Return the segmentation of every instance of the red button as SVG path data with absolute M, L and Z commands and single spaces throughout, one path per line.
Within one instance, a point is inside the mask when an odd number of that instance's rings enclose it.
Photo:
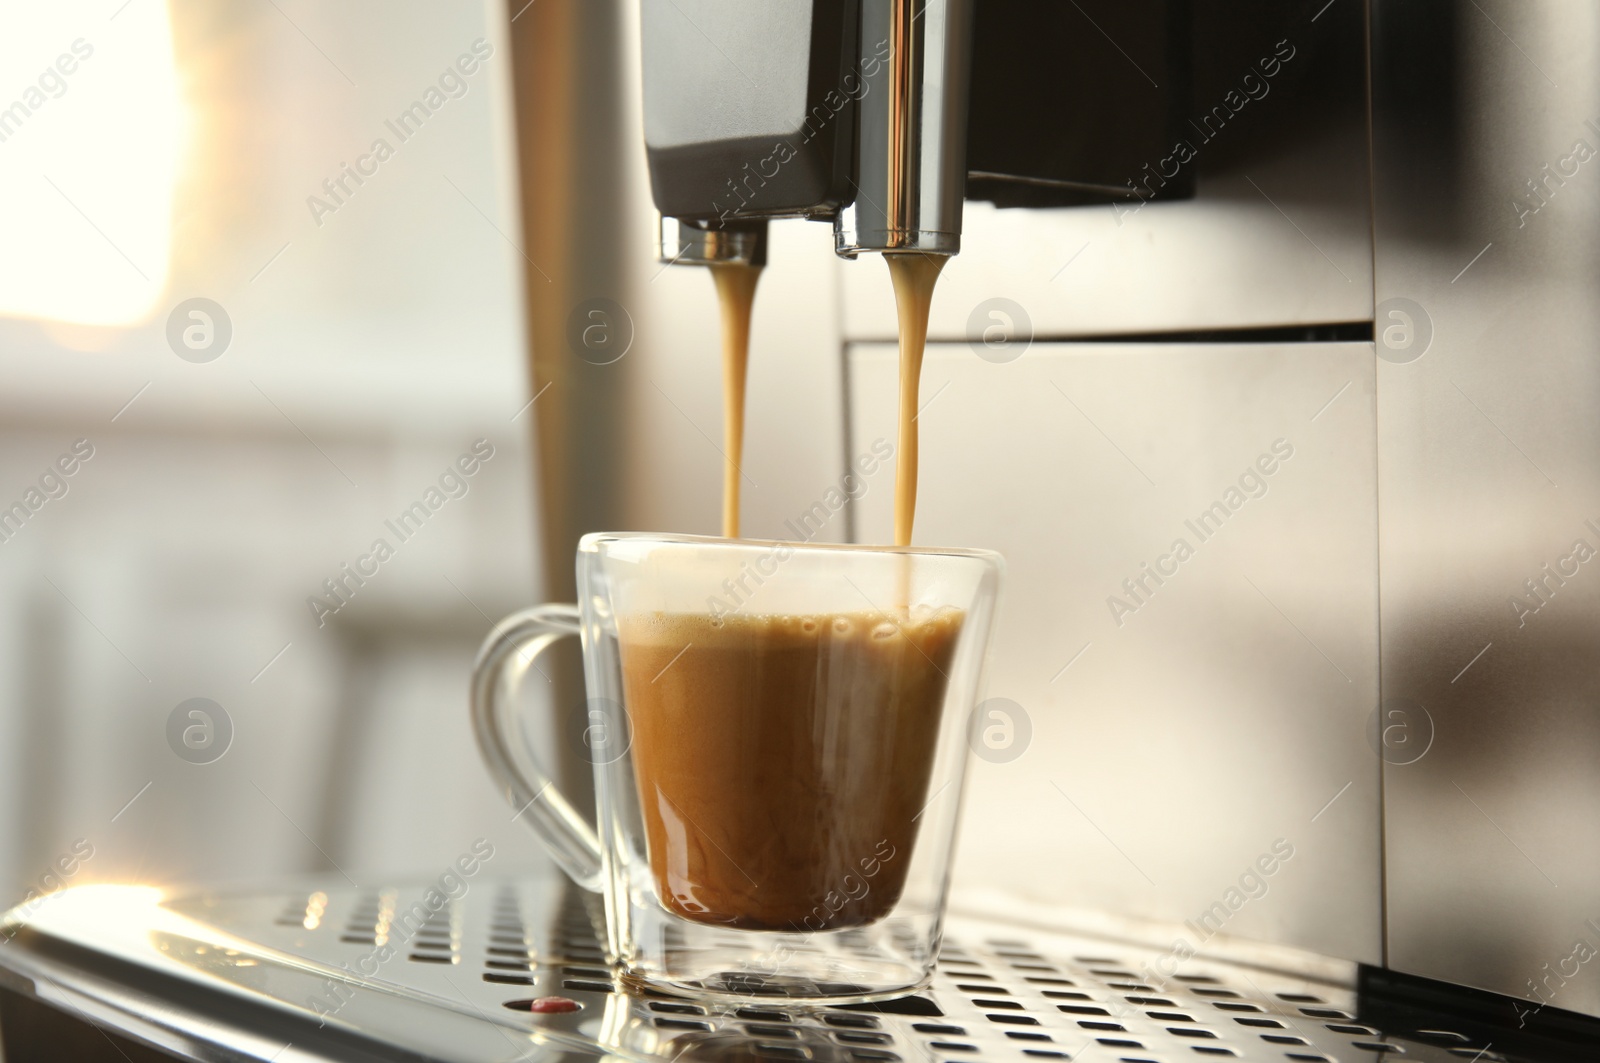
M 529 1003 L 528 1010 L 534 1013 L 568 1013 L 580 1010 L 581 1006 L 578 1002 L 569 998 L 557 996 L 549 996 L 536 999 Z

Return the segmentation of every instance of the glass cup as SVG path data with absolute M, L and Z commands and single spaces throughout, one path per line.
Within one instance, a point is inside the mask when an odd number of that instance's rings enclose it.
M 544 605 L 511 616 L 488 635 L 473 677 L 473 727 L 490 772 L 566 873 L 604 898 L 611 954 L 623 980 L 682 994 L 839 1003 L 887 999 L 926 987 L 936 962 L 968 747 L 967 738 L 987 652 L 1002 565 L 991 551 L 895 549 L 625 533 L 585 535 L 577 552 L 578 606 Z M 584 747 L 595 773 L 597 828 L 576 813 L 544 769 L 513 695 L 537 656 L 562 636 L 581 635 L 588 700 Z

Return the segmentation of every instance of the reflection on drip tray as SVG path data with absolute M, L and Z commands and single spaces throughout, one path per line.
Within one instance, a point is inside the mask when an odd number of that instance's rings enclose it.
M 1440 1008 L 1379 1006 L 1361 1000 L 1353 984 L 1335 985 L 1302 975 L 1193 959 L 1169 979 L 1153 974 L 1161 950 L 1030 931 L 991 921 L 953 917 L 934 983 L 925 993 L 885 1002 L 824 1007 L 796 1006 L 772 997 L 770 986 L 740 984 L 748 999 L 699 999 L 631 988 L 612 979 L 594 898 L 560 881 L 480 882 L 413 928 L 396 919 L 427 887 L 360 890 L 321 885 L 286 894 L 192 895 L 159 902 L 151 891 L 111 899 L 104 887 L 64 892 L 21 921 L 0 965 L 40 985 L 62 986 L 107 1007 L 98 1015 L 161 1016 L 128 1021 L 127 1038 L 184 1047 L 192 1059 L 214 1059 L 221 1047 L 288 1045 L 332 1059 L 481 1060 L 545 1048 L 572 1058 L 650 1060 L 804 1059 L 820 1063 L 995 1063 L 1077 1059 L 1090 1052 L 1125 1063 L 1217 1057 L 1319 1063 L 1403 1055 L 1416 1060 L 1509 1063 L 1584 1058 L 1552 1041 L 1525 1048 L 1517 1031 L 1449 1020 Z M 0 1022 L 9 1063 L 58 1058 L 19 1039 L 40 1023 L 7 1019 L 47 1005 L 12 988 L 0 994 Z

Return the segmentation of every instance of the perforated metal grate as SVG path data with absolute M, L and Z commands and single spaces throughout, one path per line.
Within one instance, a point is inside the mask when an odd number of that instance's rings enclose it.
M 923 995 L 881 1005 L 801 1009 L 757 1001 L 724 1006 L 659 995 L 627 996 L 615 991 L 587 898 L 546 884 L 474 884 L 470 895 L 429 910 L 421 890 L 329 891 L 227 904 L 208 899 L 204 914 L 215 926 L 306 959 L 354 970 L 361 955 L 387 943 L 395 957 L 377 977 L 448 1000 L 469 996 L 473 1006 L 504 1015 L 546 995 L 568 996 L 584 1006 L 579 1019 L 531 1014 L 522 1021 L 555 1024 L 597 1038 L 602 1015 L 610 1044 L 640 1056 L 702 1058 L 747 1057 L 822 1061 L 992 1063 L 1082 1059 L 1137 1063 L 1172 1063 L 1210 1058 L 1331 1063 L 1406 1057 L 1420 1062 L 1512 1063 L 1517 1059 L 1454 1028 L 1383 1029 L 1359 1018 L 1353 990 L 1218 963 L 1190 961 L 1176 978 L 1157 979 L 1154 953 L 1049 935 L 1028 939 L 989 924 L 954 919 L 934 985 Z

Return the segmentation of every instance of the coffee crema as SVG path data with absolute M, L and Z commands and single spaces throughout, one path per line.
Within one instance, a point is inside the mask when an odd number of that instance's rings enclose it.
M 918 818 L 927 799 L 950 666 L 965 614 L 956 608 L 892 614 L 870 611 L 794 616 L 733 616 L 717 620 L 697 614 L 645 613 L 618 617 L 619 648 L 632 737 L 632 761 L 646 830 L 649 865 L 661 900 L 668 910 L 693 921 L 741 929 L 798 932 L 862 927 L 886 915 L 901 898 L 913 853 Z

